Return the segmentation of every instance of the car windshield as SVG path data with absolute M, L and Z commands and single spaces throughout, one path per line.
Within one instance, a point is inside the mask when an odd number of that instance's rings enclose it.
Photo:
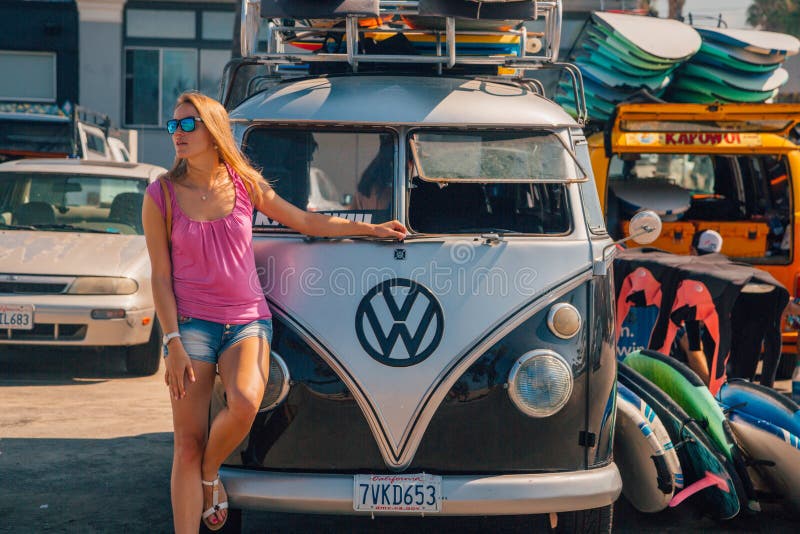
M 713 156 L 702 154 L 688 154 L 670 153 L 654 154 L 626 154 L 621 157 L 614 155 L 611 161 L 609 169 L 609 179 L 613 181 L 650 180 L 654 182 L 665 181 L 672 183 L 694 194 L 711 194 L 715 193 L 716 173 L 720 172 L 719 165 L 715 166 Z
M 0 173 L 0 229 L 39 229 L 44 230 L 97 232 L 142 235 L 141 208 L 147 181 L 139 178 L 112 177 L 93 175 L 72 174 L 24 173 Z
M 423 179 L 433 181 L 485 182 L 490 181 L 519 182 L 554 182 L 583 181 L 587 179 L 587 175 L 570 151 L 555 133 L 541 131 L 527 132 L 491 131 L 480 132 L 446 131 L 423 131 L 412 134 L 411 147 L 416 169 Z
M 390 220 L 394 188 L 396 135 L 388 132 L 370 131 L 321 131 L 293 129 L 255 128 L 248 133 L 244 145 L 244 150 L 281 197 L 304 210 L 327 213 L 358 221 L 378 223 Z M 281 227 L 278 223 L 258 214 L 254 227 Z
M 698 229 L 714 229 L 724 235 L 723 252 L 738 258 L 748 258 L 754 261 L 784 262 L 790 257 L 793 240 L 791 229 L 792 221 L 791 182 L 785 158 L 757 154 L 627 153 L 611 158 L 608 171 L 609 183 L 607 208 L 610 231 L 620 237 L 624 232 L 624 224 L 640 208 L 653 208 L 670 224 L 676 221 Z

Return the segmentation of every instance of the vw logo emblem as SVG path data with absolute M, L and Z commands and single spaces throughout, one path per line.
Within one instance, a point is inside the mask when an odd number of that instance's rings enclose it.
M 409 279 L 392 279 L 383 282 L 369 290 L 360 303 L 356 313 L 356 329 L 358 340 L 365 351 L 373 358 L 383 364 L 396 367 L 402 367 L 417 364 L 431 355 L 438 346 L 442 338 L 444 326 L 442 308 L 435 296 L 425 287 Z

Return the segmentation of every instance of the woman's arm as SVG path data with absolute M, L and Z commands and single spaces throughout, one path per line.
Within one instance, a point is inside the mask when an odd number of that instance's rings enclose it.
M 151 264 L 151 284 L 156 313 L 164 333 L 178 332 L 177 307 L 172 284 L 172 267 L 164 217 L 152 198 L 145 194 L 142 210 L 142 219 L 146 242 Z M 180 338 L 173 338 L 169 343 L 170 356 L 167 360 L 165 379 L 173 397 L 178 398 L 185 396 L 185 384 L 183 379 L 178 379 L 186 372 L 189 380 L 194 382 L 194 375 L 191 363 L 182 345 Z
M 380 237 L 392 237 L 402 240 L 406 235 L 406 229 L 399 221 L 395 220 L 379 224 L 375 224 L 352 221 L 343 218 L 310 212 L 300 209 L 283 199 L 269 186 L 265 184 L 262 188 L 263 193 L 260 202 L 255 206 L 257 210 L 286 226 L 294 229 L 306 235 L 322 237 L 330 237 L 354 235 L 362 235 Z

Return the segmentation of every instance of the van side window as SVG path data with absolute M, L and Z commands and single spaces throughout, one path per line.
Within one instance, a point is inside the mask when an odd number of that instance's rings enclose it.
M 607 235 L 605 221 L 595 181 L 590 179 L 588 182 L 580 183 L 579 188 L 584 206 L 584 211 L 588 227 L 591 233 L 598 235 Z M 588 149 L 588 145 L 585 139 L 575 144 L 575 155 L 578 162 L 587 172 L 591 172 L 591 162 Z

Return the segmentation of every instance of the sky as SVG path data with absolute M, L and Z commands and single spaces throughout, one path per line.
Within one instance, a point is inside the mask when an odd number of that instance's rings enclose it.
M 716 17 L 722 13 L 723 20 L 727 23 L 729 28 L 747 28 L 751 27 L 746 23 L 746 13 L 747 9 L 752 2 L 749 0 L 686 0 L 683 10 L 685 18 L 690 12 L 694 15 L 706 15 Z M 668 13 L 668 0 L 656 0 L 653 4 L 658 11 L 660 16 L 665 17 Z M 695 19 L 695 24 L 703 21 Z

